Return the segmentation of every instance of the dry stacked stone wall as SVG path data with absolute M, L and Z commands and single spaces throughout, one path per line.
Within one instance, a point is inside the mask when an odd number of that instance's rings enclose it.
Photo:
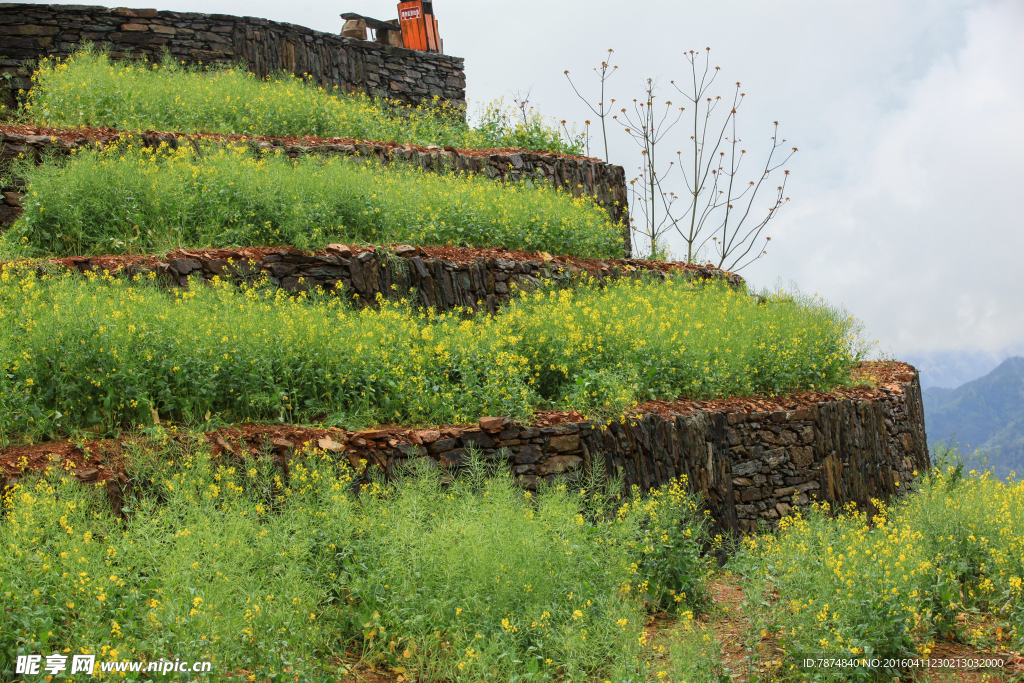
M 435 97 L 460 105 L 465 105 L 464 59 L 392 47 L 294 25 L 250 17 L 94 6 L 0 3 L 0 99 L 10 107 L 19 90 L 30 88 L 30 76 L 41 57 L 68 57 L 80 42 L 87 40 L 110 49 L 114 58 L 125 56 L 158 58 L 165 49 L 178 60 L 189 64 L 244 61 L 258 77 L 285 70 L 300 77 L 307 73 L 318 86 L 383 95 L 412 105 Z
M 280 140 L 262 139 L 247 142 L 256 148 L 266 151 L 280 151 L 294 158 L 304 154 L 336 154 L 374 158 L 385 164 L 396 162 L 411 164 L 431 172 L 453 171 L 476 173 L 498 180 L 545 182 L 579 196 L 591 196 L 608 210 L 613 221 L 628 225 L 628 200 L 625 173 L 622 167 L 587 158 L 562 156 L 550 153 L 520 152 L 489 154 L 484 151 L 459 151 L 452 148 L 402 146 L 380 143 L 346 143 L 327 141 L 315 144 L 288 144 Z M 59 136 L 36 135 L 0 130 L 0 169 L 20 155 L 39 161 L 47 150 L 61 156 L 76 148 L 130 141 L 144 147 L 155 147 L 164 144 L 174 147 L 187 143 L 193 137 L 155 133 L 111 133 L 76 137 L 73 130 Z M 0 224 L 13 222 L 20 213 L 19 188 L 14 180 L 2 188 L 3 201 L 0 205 Z M 624 230 L 626 254 L 631 253 L 628 230 Z
M 343 245 L 333 245 L 323 252 L 307 253 L 291 249 L 265 250 L 257 254 L 224 250 L 197 252 L 177 252 L 165 261 L 151 260 L 134 263 L 112 263 L 110 258 L 64 258 L 59 263 L 81 272 L 122 272 L 131 277 L 157 277 L 166 283 L 185 287 L 215 278 L 254 281 L 266 277 L 270 284 L 292 291 L 309 291 L 316 288 L 355 297 L 358 305 L 374 303 L 378 295 L 389 299 L 412 298 L 416 303 L 444 311 L 458 307 L 493 312 L 518 292 L 532 291 L 546 281 L 556 285 L 567 284 L 581 277 L 593 277 L 601 284 L 623 277 L 664 279 L 668 274 L 699 279 L 723 279 L 736 289 L 744 284 L 740 276 L 704 266 L 677 266 L 669 270 L 654 269 L 646 262 L 622 259 L 603 261 L 562 262 L 479 256 L 458 261 L 430 256 L 421 249 L 403 245 L 390 250 L 378 249 L 353 250 Z
M 836 508 L 851 504 L 870 511 L 873 502 L 910 491 L 916 471 L 927 471 L 929 463 L 919 380 L 916 371 L 904 381 L 882 387 L 869 398 L 818 400 L 795 409 L 770 412 L 712 412 L 697 410 L 682 414 L 647 414 L 635 420 L 599 425 L 589 422 L 566 422 L 549 426 L 521 426 L 499 418 L 483 418 L 478 428 L 415 432 L 413 442 L 373 449 L 373 440 L 362 439 L 360 456 L 389 470 L 419 461 L 431 466 L 456 469 L 465 465 L 472 447 L 486 460 L 507 464 L 522 485 L 534 489 L 539 482 L 570 478 L 590 469 L 598 459 L 609 474 L 621 476 L 626 486 L 648 490 L 685 474 L 691 489 L 702 497 L 720 531 L 751 532 L 761 525 L 773 526 L 796 507 L 816 501 L 826 501 Z
M 650 489 L 685 474 L 689 488 L 703 499 L 719 533 L 741 533 L 774 526 L 797 508 L 818 501 L 829 502 L 834 509 L 852 504 L 871 513 L 874 501 L 910 492 L 916 472 L 929 468 L 919 380 L 916 371 L 906 366 L 908 372 L 876 390 L 855 392 L 859 398 L 820 395 L 791 409 L 760 412 L 699 409 L 650 413 L 629 421 L 614 421 L 607 425 L 542 416 L 533 424 L 522 424 L 505 417 L 483 417 L 475 425 L 414 430 L 394 428 L 355 432 L 278 426 L 229 428 L 206 434 L 216 457 L 225 454 L 236 457 L 271 449 L 283 478 L 289 477 L 288 454 L 308 442 L 349 461 L 358 473 L 373 465 L 392 477 L 407 468 L 440 468 L 451 478 L 468 465 L 474 454 L 494 467 L 510 471 L 520 485 L 532 490 L 542 483 L 574 482 L 600 462 L 606 473 L 621 477 L 626 488 Z M 121 491 L 127 480 L 93 454 L 87 462 L 76 462 L 75 476 L 84 483 L 104 480 L 115 510 L 120 510 Z M 48 466 L 55 458 L 46 451 L 55 445 L 40 444 L 31 459 L 33 469 Z M 0 491 L 20 481 L 20 472 L 0 469 Z

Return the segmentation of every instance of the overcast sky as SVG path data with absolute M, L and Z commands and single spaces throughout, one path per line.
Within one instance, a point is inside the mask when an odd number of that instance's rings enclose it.
M 732 82 L 741 81 L 747 98 L 741 111 L 739 136 L 754 155 L 765 148 L 774 119 L 781 123 L 780 134 L 801 151 L 790 161 L 789 203 L 767 231 L 772 238 L 768 256 L 741 272 L 756 287 L 793 282 L 858 316 L 883 353 L 919 364 L 926 385 L 953 386 L 987 372 L 1006 356 L 1024 354 L 1024 224 L 1024 2 L 938 0 L 689 2 L 600 0 L 434 0 L 446 52 L 465 58 L 470 106 L 532 88 L 531 100 L 548 116 L 580 122 L 593 116 L 566 85 L 565 69 L 598 101 L 593 71 L 611 47 L 618 70 L 609 96 L 625 102 L 639 96 L 644 78 L 679 79 L 686 73 L 685 50 L 711 48 L 723 96 Z M 394 0 L 344 0 L 340 3 L 218 0 L 165 0 L 157 9 L 259 16 L 332 32 L 341 30 L 340 12 L 353 11 L 384 20 L 398 15 Z M 640 159 L 626 134 L 613 131 L 610 158 L 633 173 Z M 664 143 L 674 151 L 683 143 L 679 136 Z M 153 0 L 129 3 L 131 7 L 154 7 Z

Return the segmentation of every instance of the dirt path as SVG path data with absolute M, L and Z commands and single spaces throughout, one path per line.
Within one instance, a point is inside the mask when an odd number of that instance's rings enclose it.
M 741 578 L 732 574 L 718 574 L 711 581 L 709 587 L 715 609 L 708 617 L 707 625 L 720 645 L 722 661 L 725 669 L 731 678 L 736 681 L 747 681 L 750 676 L 750 662 L 746 642 L 749 635 L 750 621 L 743 608 L 744 596 L 739 584 Z

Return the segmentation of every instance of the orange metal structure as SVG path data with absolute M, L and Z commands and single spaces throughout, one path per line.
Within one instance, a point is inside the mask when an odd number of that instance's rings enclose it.
M 433 13 L 431 0 L 409 0 L 398 3 L 399 19 L 402 30 L 402 37 L 405 48 L 428 52 L 443 52 L 443 42 L 439 36 L 437 20 Z

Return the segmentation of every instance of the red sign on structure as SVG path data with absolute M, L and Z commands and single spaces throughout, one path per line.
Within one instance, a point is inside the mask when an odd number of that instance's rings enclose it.
M 401 23 L 403 47 L 409 49 L 439 53 L 443 51 L 443 46 L 438 33 L 438 26 L 436 18 L 433 14 L 433 6 L 431 0 L 404 0 L 398 4 L 399 15 Z

